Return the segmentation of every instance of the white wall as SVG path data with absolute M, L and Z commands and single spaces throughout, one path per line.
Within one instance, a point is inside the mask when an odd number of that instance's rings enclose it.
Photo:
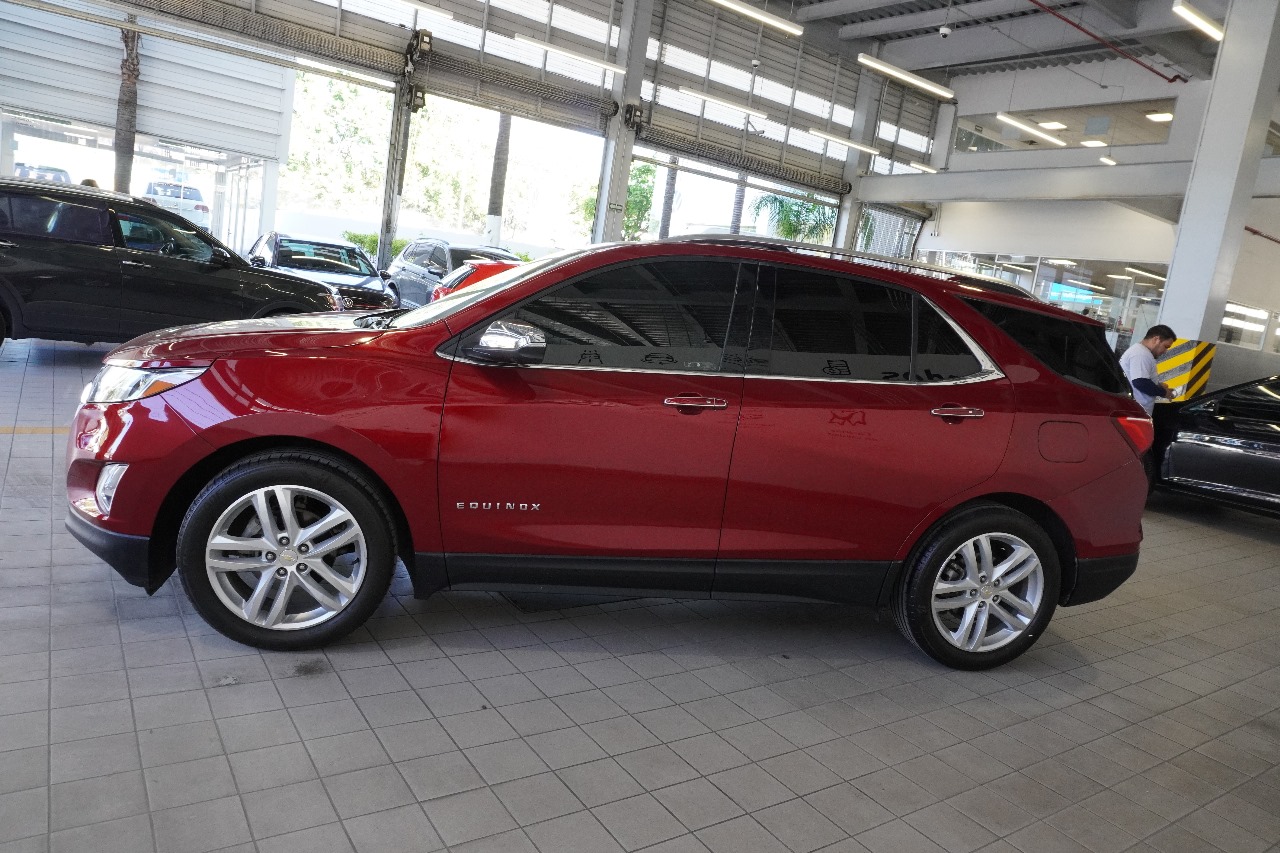
M 926 224 L 918 245 L 920 249 L 1038 256 L 1167 263 L 1173 250 L 1174 225 L 1111 202 L 1097 201 L 1011 201 L 1007 202 L 950 202 L 942 205 L 936 218 Z

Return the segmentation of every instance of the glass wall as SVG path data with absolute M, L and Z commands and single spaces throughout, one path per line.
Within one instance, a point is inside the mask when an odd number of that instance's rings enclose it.
M 136 137 L 130 191 L 188 219 L 236 249 L 246 248 L 260 232 L 265 164 L 261 158 L 207 148 L 139 133 Z M 67 183 L 95 182 L 100 188 L 113 189 L 115 165 L 114 129 L 60 118 L 13 111 L 0 112 L 0 173 Z
M 1106 148 L 1145 144 L 1162 144 L 1167 142 L 1171 125 L 1175 118 L 1176 102 L 1174 98 L 1071 107 L 1056 107 L 995 114 L 979 114 L 962 116 L 957 119 L 955 150 L 962 152 L 978 152 L 1056 149 L 1062 147 Z

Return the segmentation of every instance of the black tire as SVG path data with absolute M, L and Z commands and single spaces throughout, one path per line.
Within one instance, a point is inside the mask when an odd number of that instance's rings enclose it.
M 396 309 L 397 308 L 401 307 L 402 300 L 401 295 L 397 287 L 393 284 L 388 286 L 388 291 L 394 301 Z
M 202 617 L 219 632 L 241 643 L 271 650 L 309 650 L 331 643 L 363 624 L 385 598 L 393 575 L 396 551 L 390 516 L 377 491 L 364 476 L 340 460 L 321 453 L 302 451 L 274 451 L 251 455 L 224 470 L 199 493 L 182 520 L 177 543 L 178 573 L 189 600 Z M 206 560 L 215 524 L 224 533 L 265 542 L 273 531 L 287 531 L 280 495 L 288 495 L 293 523 L 304 531 L 319 518 L 339 518 L 332 527 L 318 528 L 315 536 L 299 543 L 280 538 L 278 551 L 214 549 L 218 558 L 245 564 L 245 570 L 210 573 Z M 272 530 L 266 530 L 251 498 L 262 494 Z M 257 625 L 233 607 L 238 602 L 245 613 L 252 608 L 265 622 Z M 346 536 L 353 541 L 316 558 Z M 266 590 L 253 605 L 253 590 L 260 587 Z M 278 608 L 275 604 L 280 591 L 288 591 Z M 312 590 L 329 595 L 328 606 Z M 266 625 L 279 610 L 275 627 Z
M 915 548 L 894 591 L 893 612 L 898 629 L 926 654 L 953 669 L 980 670 L 1002 665 L 1024 653 L 1044 631 L 1055 611 L 1060 589 L 1060 567 L 1056 549 L 1045 531 L 1028 516 L 1002 505 L 984 502 L 966 507 L 937 525 Z M 1025 569 L 1028 574 L 1006 587 L 993 574 L 980 576 L 974 567 L 993 563 L 997 568 L 1020 547 L 1027 546 L 1038 563 L 1038 570 L 1024 557 L 1007 571 L 1014 578 Z M 987 543 L 991 559 L 966 562 L 960 548 L 971 542 Z M 942 609 L 935 619 L 935 600 L 944 604 L 954 600 L 960 606 Z M 1019 626 L 1017 631 L 996 614 L 1012 616 Z M 962 646 L 972 640 L 972 649 Z

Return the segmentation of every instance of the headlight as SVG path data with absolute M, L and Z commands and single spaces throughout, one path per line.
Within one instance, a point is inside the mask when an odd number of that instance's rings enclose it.
M 85 388 L 81 396 L 81 403 L 110 403 L 130 401 L 152 396 L 196 379 L 204 373 L 207 367 L 145 369 L 107 365 L 102 368 L 95 377 Z

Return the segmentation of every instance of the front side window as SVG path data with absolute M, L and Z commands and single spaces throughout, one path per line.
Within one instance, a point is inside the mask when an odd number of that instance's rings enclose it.
M 199 236 L 197 231 L 164 217 L 132 211 L 117 213 L 125 248 L 199 262 L 209 262 L 213 253 L 213 246 Z
M 1276 439 L 1280 439 L 1280 433 L 1270 426 L 1274 424 L 1280 425 L 1280 382 L 1272 382 L 1245 387 L 1226 394 L 1222 397 L 1216 411 L 1219 416 L 1235 420 L 1256 422 L 1261 430 L 1271 434 Z
M 739 287 L 739 263 L 705 260 L 662 260 L 610 268 L 567 283 L 501 317 L 535 326 L 545 334 L 547 347 L 543 365 L 646 370 L 712 372 L 738 369 L 733 363 L 726 366 L 725 352 Z
M 428 264 L 444 269 L 448 269 L 448 258 L 445 249 L 441 246 L 435 245 L 432 249 L 429 259 Z
M 106 245 L 111 243 L 108 214 L 105 208 L 88 201 L 60 201 L 55 198 L 14 193 L 0 193 L 0 233 L 22 236 L 43 237 L 69 242 Z

